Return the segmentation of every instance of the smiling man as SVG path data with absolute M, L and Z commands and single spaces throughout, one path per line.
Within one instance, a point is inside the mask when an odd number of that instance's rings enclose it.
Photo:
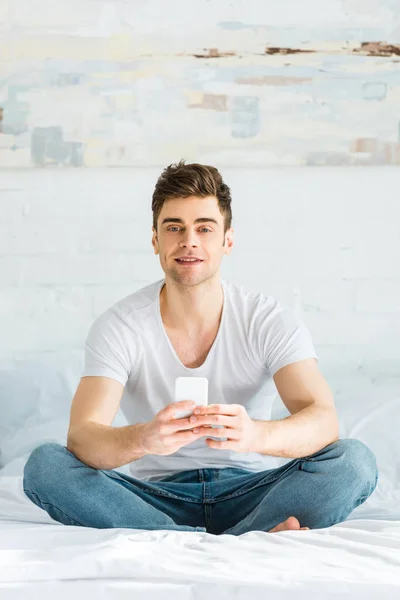
M 90 329 L 85 345 L 85 368 L 72 403 L 67 446 L 48 442 L 33 450 L 24 469 L 24 493 L 60 523 L 103 528 L 119 527 L 191 531 L 238 535 L 253 530 L 269 532 L 323 528 L 342 521 L 374 492 L 378 477 L 376 458 L 368 447 L 357 439 L 339 439 L 339 426 L 332 393 L 320 370 L 310 333 L 301 319 L 271 296 L 239 286 L 220 278 L 220 268 L 224 255 L 230 255 L 234 245 L 230 190 L 215 167 L 181 162 L 167 167 L 156 182 L 152 204 L 153 216 L 152 245 L 166 277 L 123 298 L 97 318 Z M 191 399 L 176 403 L 173 398 L 175 379 L 181 376 L 206 377 L 209 383 L 209 405 L 194 411 L 191 417 L 176 418 L 178 410 L 193 410 Z M 271 408 L 276 389 L 291 415 L 283 419 L 271 421 Z M 122 427 L 111 426 L 120 405 L 129 425 Z M 278 469 L 274 457 L 292 459 Z M 129 463 L 129 475 L 116 470 Z

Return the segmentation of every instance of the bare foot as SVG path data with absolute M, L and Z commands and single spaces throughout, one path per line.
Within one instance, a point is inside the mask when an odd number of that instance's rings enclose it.
M 309 527 L 300 527 L 300 524 L 297 518 L 293 516 L 290 516 L 287 520 L 279 524 L 269 531 L 270 532 L 277 532 L 287 530 L 309 530 Z

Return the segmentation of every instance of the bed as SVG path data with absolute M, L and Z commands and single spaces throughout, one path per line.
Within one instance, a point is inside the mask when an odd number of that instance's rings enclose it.
M 379 481 L 374 493 L 343 522 L 328 528 L 305 531 L 287 531 L 271 534 L 255 531 L 238 536 L 224 535 L 217 536 L 204 532 L 188 532 L 85 528 L 61 525 L 28 500 L 22 489 L 23 466 L 33 448 L 46 441 L 65 443 L 70 403 L 82 369 L 82 356 L 53 358 L 45 361 L 34 360 L 4 365 L 0 373 L 0 413 L 3 417 L 0 426 L 0 600 L 81 598 L 95 594 L 97 599 L 142 597 L 149 600 L 173 597 L 177 600 L 205 598 L 232 599 L 331 599 L 346 596 L 356 599 L 400 598 L 400 391 L 400 380 L 394 376 L 376 376 L 339 369 L 324 373 L 333 390 L 341 427 L 340 438 L 359 438 L 376 454 L 379 470 Z M 278 396 L 272 418 L 281 418 L 287 414 Z M 124 424 L 123 417 L 118 415 L 113 425 Z M 277 467 L 286 461 L 276 458 Z

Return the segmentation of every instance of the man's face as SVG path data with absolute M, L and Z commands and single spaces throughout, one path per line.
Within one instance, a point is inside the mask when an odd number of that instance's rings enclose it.
M 231 227 L 224 236 L 224 219 L 219 209 L 217 197 L 211 196 L 204 198 L 193 196 L 186 198 L 171 199 L 164 202 L 157 224 L 158 234 L 152 227 L 153 233 L 152 243 L 156 255 L 160 253 L 160 264 L 166 275 L 181 285 L 194 286 L 214 276 L 219 269 L 224 254 L 229 254 L 233 245 L 233 231 Z M 175 259 L 187 255 L 191 255 L 203 260 L 198 263 L 180 263 Z

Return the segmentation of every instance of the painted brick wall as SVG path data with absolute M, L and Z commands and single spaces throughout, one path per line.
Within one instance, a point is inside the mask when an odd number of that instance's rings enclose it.
M 308 165 L 400 165 L 400 0 L 192 0 L 29 0 L 0 0 L 0 167 L 50 167 L 164 166 L 179 157 L 224 166 Z
M 170 0 L 113 0 L 31 0 L 28 10 L 25 0 L 0 0 L 0 356 L 11 361 L 21 356 L 81 348 L 91 321 L 114 301 L 163 275 L 151 248 L 151 192 L 162 167 L 181 158 L 214 164 L 221 169 L 234 192 L 233 212 L 237 247 L 223 265 L 223 276 L 271 294 L 303 314 L 323 361 L 376 370 L 397 373 L 399 362 L 400 251 L 398 193 L 400 178 L 397 169 L 370 165 L 400 165 L 400 4 L 398 0 L 289 0 L 279 3 L 274 0 Z M 298 165 L 323 165 L 318 169 L 292 169 Z M 324 165 L 350 165 L 348 169 L 326 169 Z M 288 170 L 263 168 L 284 164 Z M 369 165 L 368 169 L 352 169 L 354 165 Z
M 274 296 L 301 315 L 310 329 L 323 366 L 329 364 L 391 375 L 400 372 L 400 211 L 398 199 L 400 171 L 389 167 L 375 167 L 368 169 L 321 168 L 317 169 L 222 169 L 222 175 L 233 191 L 233 222 L 236 246 L 230 256 L 223 259 L 221 276 Z M 0 180 L 0 359 L 5 360 L 82 350 L 87 331 L 94 318 L 116 301 L 164 275 L 151 246 L 151 195 L 160 169 L 53 169 L 4 170 Z

